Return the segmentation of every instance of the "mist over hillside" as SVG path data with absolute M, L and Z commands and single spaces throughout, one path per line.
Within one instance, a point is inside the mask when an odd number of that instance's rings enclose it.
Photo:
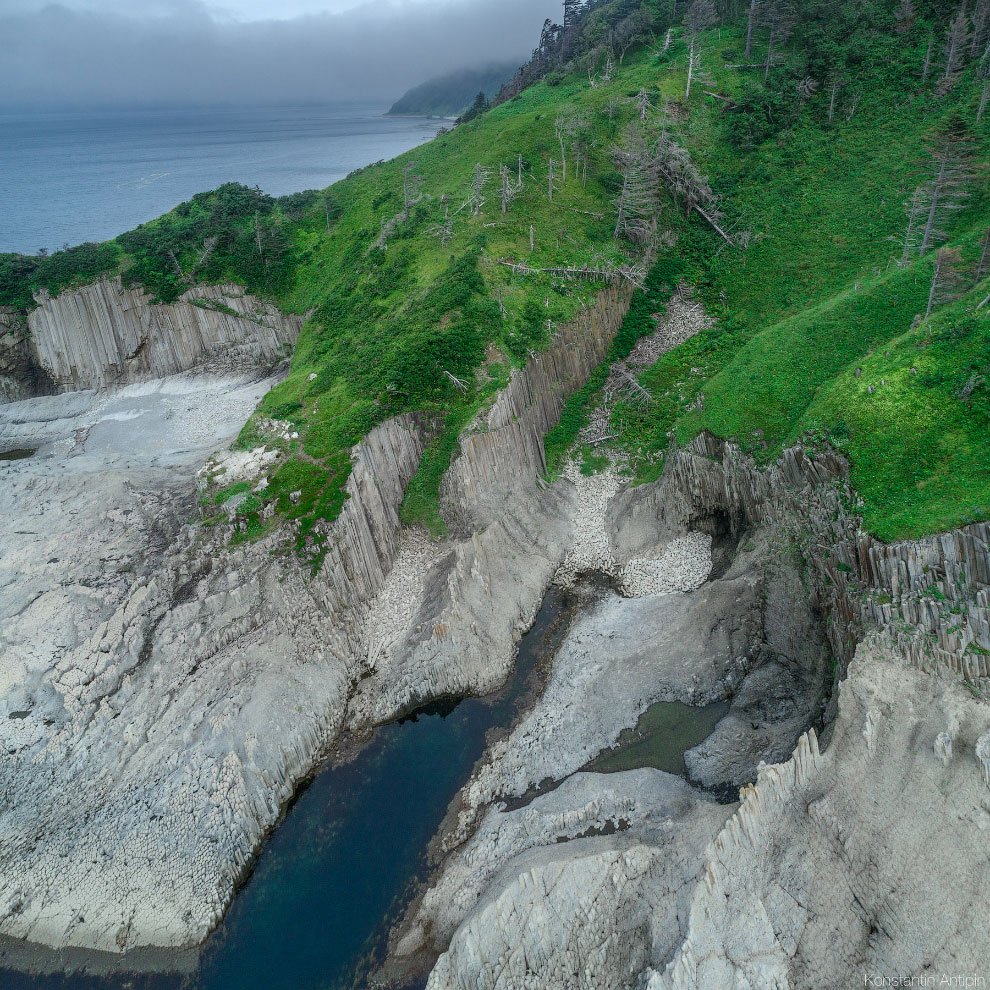
M 434 77 L 408 90 L 389 110 L 390 115 L 425 115 L 458 117 L 469 105 L 481 91 L 490 101 L 513 76 L 522 62 L 522 58 L 478 67 L 467 67 Z

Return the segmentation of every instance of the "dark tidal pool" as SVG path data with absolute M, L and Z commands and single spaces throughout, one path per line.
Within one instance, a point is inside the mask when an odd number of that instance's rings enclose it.
M 684 753 L 705 740 L 729 709 L 729 702 L 721 701 L 702 707 L 690 706 L 680 702 L 657 702 L 648 707 L 640 717 L 635 728 L 623 730 L 615 747 L 604 752 L 585 766 L 586 770 L 607 773 L 651 767 L 682 776 L 686 774 Z
M 120 973 L 96 974 L 83 968 L 71 974 L 31 974 L 0 968 L 0 986 L 5 990 L 228 990 L 322 990 L 366 986 L 366 975 L 383 950 L 389 927 L 399 916 L 427 872 L 426 849 L 453 799 L 484 750 L 488 731 L 509 725 L 535 681 L 538 660 L 556 651 L 572 610 L 565 595 L 551 589 L 534 624 L 521 643 L 513 680 L 497 695 L 433 708 L 379 729 L 352 762 L 324 770 L 303 790 L 267 841 L 246 884 L 236 896 L 221 927 L 206 943 L 194 972 Z M 65 968 L 54 953 L 36 963 L 38 969 Z M 0 967 L 7 952 L 0 948 Z

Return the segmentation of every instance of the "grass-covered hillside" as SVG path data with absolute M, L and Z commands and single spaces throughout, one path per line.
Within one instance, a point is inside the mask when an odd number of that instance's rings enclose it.
M 294 312 L 311 312 L 286 377 L 246 426 L 240 443 L 279 446 L 286 454 L 267 489 L 238 504 L 245 539 L 295 518 L 287 536 L 305 556 L 320 556 L 320 523 L 339 512 L 351 445 L 382 419 L 407 410 L 433 411 L 444 425 L 406 495 L 405 518 L 442 531 L 436 505 L 439 479 L 470 416 L 601 287 L 596 278 L 631 278 L 642 283 L 613 356 L 627 352 L 681 278 L 691 282 L 716 323 L 640 375 L 652 401 L 620 402 L 612 417 L 641 480 L 656 476 L 665 450 L 705 430 L 737 439 L 763 461 L 798 439 L 833 443 L 849 456 L 868 528 L 887 539 L 935 531 L 990 515 L 990 305 L 977 305 L 989 292 L 990 254 L 980 263 L 990 218 L 983 167 L 988 151 L 983 54 L 990 25 L 979 20 L 986 3 L 971 3 L 962 22 L 940 4 L 889 0 L 765 0 L 751 26 L 746 3 L 599 2 L 544 38 L 521 78 L 542 78 L 484 114 L 395 161 L 363 169 L 326 191 L 273 200 L 241 187 L 225 187 L 113 241 L 43 258 L 0 256 L 0 303 L 25 309 L 39 286 L 57 289 L 116 269 L 168 300 L 197 280 L 236 279 Z M 554 467 L 569 450 L 604 378 L 604 369 L 570 403 L 547 448 Z

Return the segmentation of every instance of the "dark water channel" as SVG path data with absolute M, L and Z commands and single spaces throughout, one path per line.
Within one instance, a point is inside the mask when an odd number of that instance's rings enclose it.
M 31 457 L 37 452 L 37 448 L 15 448 L 2 451 L 0 451 L 0 461 L 10 461 L 23 459 Z
M 31 975 L 0 968 L 2 990 L 97 990 L 310 990 L 364 986 L 367 968 L 382 950 L 390 923 L 397 918 L 427 873 L 426 850 L 449 805 L 484 750 L 488 731 L 508 726 L 536 684 L 538 661 L 553 654 L 564 635 L 574 605 L 565 595 L 551 589 L 533 626 L 521 642 L 516 670 L 508 686 L 496 696 L 440 706 L 380 729 L 351 762 L 326 769 L 301 793 L 266 844 L 246 885 L 236 896 L 220 929 L 208 940 L 194 972 Z M 38 968 L 54 968 L 53 963 L 39 960 Z

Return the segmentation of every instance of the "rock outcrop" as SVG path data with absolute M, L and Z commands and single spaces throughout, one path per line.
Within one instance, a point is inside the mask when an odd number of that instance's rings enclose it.
M 6 312 L 0 306 L 0 404 L 16 401 L 38 395 L 46 395 L 55 391 L 54 384 L 45 370 L 38 364 L 37 357 L 25 328 L 21 326 L 12 313 Z
M 200 942 L 221 916 L 263 836 L 342 723 L 350 691 L 360 672 L 366 604 L 381 587 L 399 541 L 398 505 L 421 454 L 423 435 L 415 418 L 405 417 L 380 425 L 355 451 L 346 504 L 331 533 L 332 548 L 315 580 L 271 554 L 267 542 L 227 550 L 223 538 L 186 523 L 194 512 L 192 480 L 206 453 L 236 430 L 270 382 L 174 379 L 102 395 L 57 396 L 3 407 L 11 432 L 41 448 L 33 458 L 0 464 L 5 525 L 0 562 L 0 736 L 5 754 L 0 772 L 0 932 L 55 946 L 83 946 L 117 952 L 138 945 L 183 946 Z
M 460 451 L 445 475 L 441 489 L 441 510 L 454 535 L 439 555 L 429 554 L 420 561 L 424 578 L 416 591 L 409 595 L 376 649 L 374 676 L 363 681 L 351 706 L 352 725 L 385 722 L 437 697 L 487 694 L 502 685 L 510 674 L 515 644 L 534 620 L 543 597 L 574 540 L 574 515 L 580 500 L 572 484 L 541 486 L 537 481 L 546 468 L 543 435 L 558 422 L 565 398 L 584 382 L 604 356 L 619 329 L 631 299 L 630 287 L 614 284 L 601 292 L 595 304 L 582 311 L 572 324 L 559 328 L 554 344 L 516 373 L 483 418 L 460 437 Z
M 26 322 L 34 361 L 61 390 L 97 388 L 162 378 L 198 367 L 229 373 L 251 369 L 266 370 L 288 357 L 302 324 L 302 317 L 286 314 L 233 285 L 198 286 L 187 291 L 174 304 L 154 304 L 143 290 L 124 288 L 119 276 L 53 295 L 42 292 Z
M 832 453 L 790 449 L 776 466 L 760 470 L 733 445 L 703 437 L 670 458 L 660 482 L 615 493 L 607 513 L 613 561 L 651 560 L 687 532 L 710 535 L 716 564 L 713 583 L 689 594 L 680 609 L 670 595 L 608 604 L 574 626 L 554 662 L 552 678 L 536 710 L 493 750 L 463 794 L 459 828 L 446 839 L 451 854 L 394 948 L 397 954 L 450 940 L 430 978 L 430 989 L 548 987 L 663 988 L 845 986 L 864 979 L 979 974 L 990 947 L 973 907 L 988 895 L 990 872 L 978 850 L 988 824 L 986 791 L 990 717 L 982 694 L 987 623 L 985 525 L 887 547 L 858 530 L 843 462 Z M 684 865 L 690 894 L 664 877 L 649 877 L 649 838 L 638 842 L 636 866 L 615 855 L 616 835 L 553 833 L 537 810 L 575 780 L 595 795 L 597 773 L 565 777 L 608 738 L 598 711 L 621 723 L 648 699 L 689 683 L 695 697 L 720 681 L 719 651 L 691 648 L 692 636 L 705 627 L 687 603 L 700 594 L 708 601 L 703 613 L 751 646 L 758 623 L 775 630 L 773 650 L 741 681 L 731 679 L 732 707 L 709 738 L 685 755 L 690 778 L 707 787 L 759 779 L 742 790 L 740 809 L 710 840 L 699 871 Z M 807 689 L 808 668 L 785 659 L 815 635 L 827 640 L 836 659 L 835 692 L 827 717 L 790 702 Z M 747 614 L 745 594 L 716 601 L 715 589 L 737 581 L 747 558 L 764 553 L 770 569 L 747 623 L 735 618 L 728 602 Z M 639 631 L 653 646 L 654 695 L 629 693 L 638 665 L 624 644 Z M 566 783 L 522 806 L 499 803 L 498 797 L 533 793 L 564 776 Z M 664 852 L 679 856 L 682 823 L 670 821 Z M 786 749 L 813 720 L 824 728 L 825 752 L 815 731 L 802 736 L 791 760 Z M 658 888 L 691 906 L 672 915 L 669 902 L 657 903 Z M 645 790 L 628 821 L 651 817 Z M 611 887 L 590 866 L 599 855 L 607 860 Z
M 609 285 L 572 322 L 558 329 L 553 343 L 547 351 L 532 358 L 522 370 L 517 371 L 482 419 L 460 438 L 460 452 L 442 481 L 442 512 L 454 531 L 463 536 L 483 529 L 495 519 L 505 515 L 509 504 L 531 491 L 539 474 L 547 471 L 543 438 L 558 423 L 565 399 L 585 382 L 604 358 L 621 325 L 632 296 L 632 287 L 625 282 Z
M 328 532 L 327 553 L 315 577 L 272 551 L 279 536 L 230 549 L 224 531 L 186 524 L 193 512 L 193 480 L 208 453 L 233 434 L 250 407 L 218 401 L 225 379 L 173 378 L 99 393 L 80 392 L 3 407 L 11 431 L 41 449 L 36 457 L 6 466 L 10 507 L 30 505 L 36 524 L 19 523 L 3 544 L 0 608 L 3 619 L 0 739 L 11 756 L 0 769 L 0 827 L 9 838 L 0 849 L 0 933 L 58 946 L 84 946 L 107 950 L 196 944 L 216 924 L 268 827 L 348 718 L 359 729 L 442 694 L 492 690 L 509 674 L 514 642 L 533 618 L 567 541 L 566 489 L 537 495 L 534 471 L 529 513 L 502 514 L 482 534 L 444 546 L 427 581 L 419 570 L 407 604 L 408 554 L 401 556 L 399 504 L 432 429 L 431 421 L 407 415 L 378 426 L 355 450 L 346 503 Z M 33 316 L 36 341 L 65 388 L 158 374 L 196 357 L 223 333 L 254 327 L 277 352 L 292 335 L 192 303 L 152 308 L 112 282 L 44 301 Z M 611 306 L 564 333 L 560 353 L 543 356 L 575 386 L 592 368 L 621 323 L 623 296 L 616 290 Z M 217 455 L 205 472 L 256 482 L 272 467 L 261 452 Z M 533 415 L 521 408 L 536 447 L 563 395 L 551 375 L 543 376 L 546 394 L 530 385 Z M 400 603 L 388 626 L 405 617 L 400 638 L 383 626 L 384 608 Z M 175 333 L 144 333 L 163 319 Z M 67 328 L 89 327 L 79 340 Z M 389 581 L 397 556 L 403 565 Z M 384 632 L 394 641 L 381 651 Z
M 885 544 L 859 529 L 845 461 L 832 450 L 810 451 L 798 446 L 785 451 L 777 464 L 761 470 L 733 444 L 702 435 L 670 459 L 660 482 L 633 489 L 614 501 L 610 509 L 620 559 L 636 556 L 686 530 L 706 531 L 717 541 L 734 543 L 748 528 L 777 522 L 785 527 L 794 546 L 803 550 L 818 608 L 826 617 L 832 651 L 842 661 L 848 663 L 865 631 L 879 627 L 885 640 L 911 664 L 932 672 L 945 667 L 986 691 L 990 681 L 990 524 L 980 523 L 922 539 Z
M 842 685 L 830 748 L 823 753 L 813 732 L 803 738 L 790 761 L 761 769 L 758 783 L 744 793 L 741 807 L 705 853 L 705 875 L 694 894 L 684 941 L 666 965 L 645 973 L 650 990 L 756 986 L 850 986 L 868 981 L 915 979 L 918 986 L 934 985 L 944 977 L 980 978 L 985 970 L 989 938 L 978 907 L 990 894 L 990 874 L 984 852 L 990 805 L 975 747 L 988 722 L 987 707 L 956 680 L 939 679 L 907 666 L 903 657 L 876 635 L 860 646 Z M 951 737 L 954 755 L 945 762 L 932 750 L 941 732 Z

